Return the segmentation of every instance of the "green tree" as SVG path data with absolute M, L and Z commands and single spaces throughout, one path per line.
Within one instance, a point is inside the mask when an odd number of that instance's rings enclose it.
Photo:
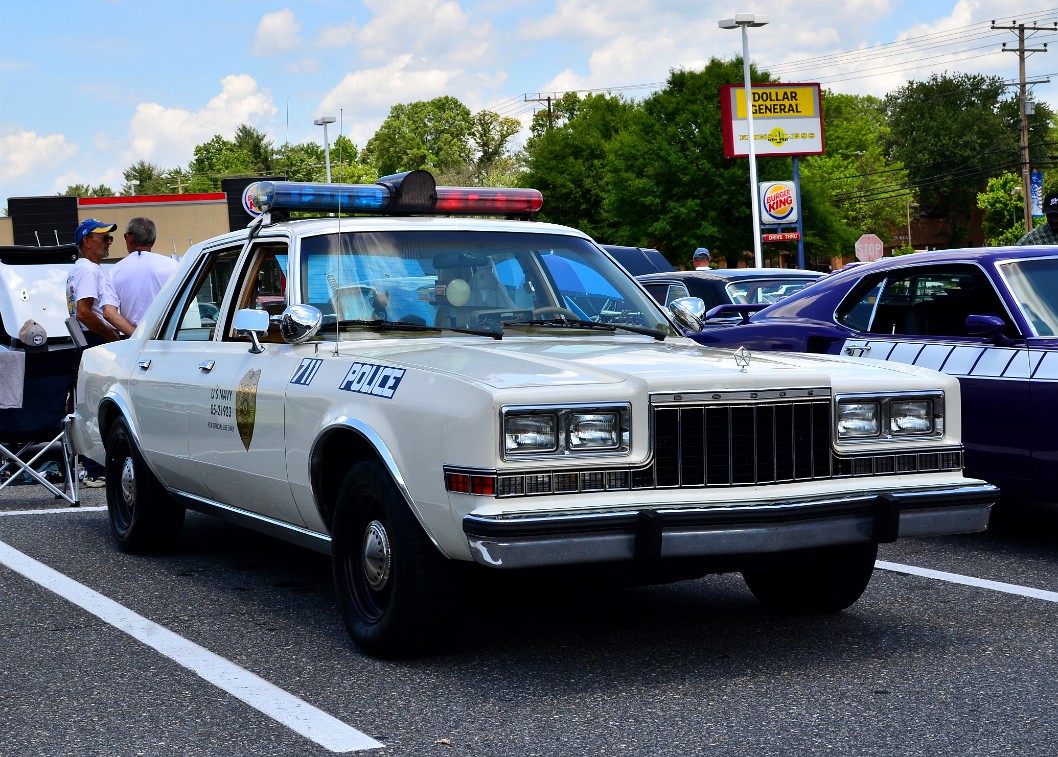
M 901 164 L 888 162 L 884 147 L 890 137 L 884 102 L 877 97 L 837 94 L 824 91 L 822 99 L 826 154 L 801 159 L 802 193 L 805 186 L 818 187 L 826 191 L 837 212 L 836 222 L 845 227 L 837 233 L 842 245 L 832 251 L 850 255 L 856 238 L 865 233 L 876 233 L 887 241 L 906 238 L 906 216 L 909 204 L 916 200 L 908 185 L 906 172 Z
M 723 158 L 721 119 L 718 93 L 722 85 L 743 81 L 743 64 L 740 58 L 729 61 L 712 59 L 702 71 L 672 71 L 664 87 L 631 111 L 627 127 L 614 136 L 607 160 L 603 208 L 612 227 L 614 242 L 657 247 L 675 264 L 688 265 L 694 249 L 703 245 L 723 257 L 731 268 L 751 258 L 753 247 L 748 160 Z M 791 174 L 789 158 L 771 158 L 758 161 L 759 180 L 788 179 Z M 751 66 L 752 82 L 771 82 L 770 75 Z
M 369 183 L 378 178 L 373 167 L 363 163 L 361 153 L 353 142 L 344 135 L 339 135 L 331 146 L 332 181 L 342 183 Z M 320 180 L 325 180 L 325 166 Z
M 274 155 L 275 150 L 272 141 L 268 139 L 264 133 L 246 124 L 241 124 L 236 130 L 233 142 L 234 149 L 247 157 L 252 167 L 252 172 L 261 175 L 273 173 Z
M 362 156 L 363 162 L 373 166 L 379 175 L 387 175 L 403 171 L 418 169 L 430 170 L 441 177 L 445 171 L 459 171 L 472 162 L 473 152 L 470 142 L 473 125 L 472 112 L 455 97 L 443 96 L 431 100 L 395 105 L 379 128 L 366 144 Z
M 170 191 L 165 173 L 159 166 L 140 160 L 122 172 L 126 184 L 122 189 L 121 194 L 126 196 L 131 195 L 145 195 L 168 194 Z
M 1008 172 L 988 180 L 986 190 L 977 196 L 977 204 L 984 212 L 982 223 L 986 241 L 991 246 L 1014 244 L 1025 233 L 1024 210 L 1021 176 L 1015 172 Z
M 188 167 L 188 171 L 191 175 L 190 192 L 212 192 L 219 191 L 221 178 L 228 176 L 245 175 L 255 175 L 256 171 L 252 156 L 236 147 L 235 142 L 216 134 L 212 139 L 195 147 L 193 151 L 194 156 Z
M 971 216 L 977 203 L 977 195 L 985 189 L 988 178 L 1019 164 L 1017 133 L 1001 113 L 1001 100 L 1005 88 L 1001 78 L 974 74 L 935 75 L 925 81 L 909 83 L 887 96 L 885 102 L 891 132 L 887 144 L 888 158 L 907 167 L 909 180 L 919 191 L 921 213 L 947 219 L 949 245 L 960 246 L 968 244 Z
M 88 184 L 76 184 L 69 186 L 60 194 L 64 196 L 85 197 L 106 197 L 115 196 L 115 192 L 108 186 L 101 184 L 93 188 Z
M 289 181 L 316 182 L 325 181 L 325 160 L 324 147 L 312 141 L 298 144 L 285 143 L 278 147 L 275 159 L 275 173 L 285 176 Z
M 521 124 L 516 118 L 502 117 L 490 110 L 483 110 L 474 115 L 470 136 L 471 143 L 476 153 L 476 159 L 473 172 L 475 185 L 495 186 L 496 181 L 502 182 L 504 177 L 514 178 L 517 173 L 518 161 L 510 152 L 509 147 L 510 140 L 521 130 Z
M 606 169 L 610 146 L 617 135 L 628 123 L 637 106 L 619 97 L 599 94 L 580 97 L 572 93 L 563 99 L 562 115 L 551 128 L 538 129 L 526 146 L 528 170 L 522 183 L 542 191 L 545 200 L 540 215 L 541 219 L 573 226 L 602 241 L 640 244 L 626 237 L 618 238 L 611 216 L 603 211 L 606 184 Z

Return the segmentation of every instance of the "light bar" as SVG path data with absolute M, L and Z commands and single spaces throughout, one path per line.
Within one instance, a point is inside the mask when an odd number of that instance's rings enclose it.
M 393 215 L 428 214 L 532 217 L 540 210 L 543 200 L 541 193 L 534 189 L 504 188 L 437 187 L 433 176 L 427 171 L 417 170 L 378 179 L 375 184 L 346 184 L 261 181 L 247 189 L 253 205 L 263 213 L 278 211 L 371 213 Z
M 541 193 L 534 189 L 445 187 L 437 187 L 437 198 L 435 210 L 438 214 L 458 215 L 462 214 L 503 215 L 535 214 L 542 206 L 543 198 Z
M 251 190 L 251 195 L 257 208 L 264 212 L 281 209 L 295 211 L 337 212 L 338 208 L 351 211 L 382 211 L 390 202 L 390 191 L 382 185 L 364 185 L 265 181 L 256 183 Z

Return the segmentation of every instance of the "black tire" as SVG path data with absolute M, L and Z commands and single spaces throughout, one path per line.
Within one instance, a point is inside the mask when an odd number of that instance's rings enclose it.
M 877 555 L 877 544 L 853 544 L 815 550 L 807 560 L 779 569 L 753 570 L 743 571 L 744 580 L 757 599 L 770 608 L 784 612 L 808 614 L 835 613 L 848 608 L 858 600 L 865 590 L 872 576 Z
M 444 614 L 454 586 L 450 561 L 443 557 L 429 540 L 386 470 L 376 461 L 364 461 L 354 465 L 345 478 L 338 495 L 332 532 L 333 571 L 338 605 L 349 634 L 360 649 L 376 657 L 395 659 L 431 651 L 443 640 L 437 630 L 445 625 Z
M 131 553 L 147 553 L 164 551 L 172 548 L 178 541 L 185 517 L 185 509 L 177 504 L 152 473 L 141 456 L 125 420 L 120 418 L 111 429 L 107 440 L 105 467 L 107 504 L 112 535 L 122 550 Z

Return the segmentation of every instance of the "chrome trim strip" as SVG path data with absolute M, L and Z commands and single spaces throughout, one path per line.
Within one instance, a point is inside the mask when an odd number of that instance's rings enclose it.
M 177 498 L 184 506 L 202 513 L 217 517 L 228 522 L 288 541 L 327 555 L 331 555 L 331 540 L 330 536 L 229 505 L 212 500 L 177 489 L 169 489 L 170 494 Z

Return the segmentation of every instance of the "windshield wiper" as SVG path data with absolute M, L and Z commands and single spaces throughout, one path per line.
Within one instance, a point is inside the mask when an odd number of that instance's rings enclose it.
M 615 323 L 604 323 L 592 321 L 561 319 L 538 319 L 511 321 L 505 321 L 501 324 L 504 328 L 541 326 L 590 330 L 613 331 L 622 330 L 650 336 L 659 341 L 665 341 L 666 334 L 660 331 L 646 327 Z
M 497 340 L 502 339 L 503 335 L 502 331 L 466 328 L 451 326 L 432 326 L 406 321 L 392 321 L 376 319 L 374 320 L 343 320 L 338 322 L 338 327 L 359 326 L 378 329 L 384 331 L 428 331 L 433 332 L 450 331 L 480 336 L 487 336 Z

